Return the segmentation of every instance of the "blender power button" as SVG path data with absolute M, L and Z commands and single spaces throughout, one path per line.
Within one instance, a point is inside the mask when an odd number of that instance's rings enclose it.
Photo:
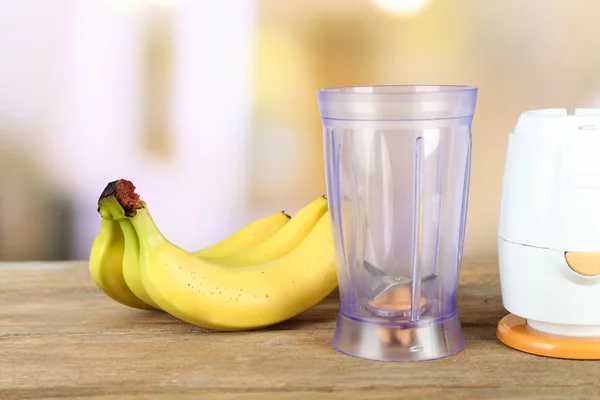
M 570 268 L 576 272 L 582 275 L 587 276 L 595 276 L 600 275 L 600 252 L 565 252 L 565 258 Z

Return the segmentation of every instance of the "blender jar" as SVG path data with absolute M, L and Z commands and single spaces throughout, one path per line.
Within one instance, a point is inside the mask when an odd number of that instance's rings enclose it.
M 339 351 L 363 358 L 388 361 L 427 360 L 451 355 L 463 349 L 465 343 L 457 311 L 457 293 L 464 238 L 469 182 L 471 145 L 471 125 L 476 103 L 477 89 L 469 86 L 376 86 L 319 89 L 318 98 L 323 129 L 327 190 L 335 247 L 340 296 L 340 308 L 332 345 Z

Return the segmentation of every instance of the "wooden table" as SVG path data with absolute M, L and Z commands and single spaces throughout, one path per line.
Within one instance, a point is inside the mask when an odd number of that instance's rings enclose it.
M 500 399 L 575 399 L 600 398 L 600 362 L 560 360 L 532 356 L 505 347 L 495 337 L 496 323 L 506 314 L 501 302 L 496 262 L 492 260 L 471 260 L 464 263 L 461 281 L 459 308 L 467 342 L 467 348 L 457 355 L 440 360 L 414 363 L 389 363 L 368 361 L 340 354 L 330 345 L 338 304 L 337 296 L 333 296 L 299 317 L 268 330 L 238 333 L 214 333 L 179 321 L 163 313 L 132 310 L 115 303 L 99 291 L 90 279 L 86 263 L 0 263 L 0 399 L 195 399 L 200 397 L 208 399 L 352 399 L 357 398 L 440 399 Z

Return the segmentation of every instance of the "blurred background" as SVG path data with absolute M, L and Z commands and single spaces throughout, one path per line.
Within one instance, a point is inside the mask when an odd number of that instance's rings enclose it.
M 481 89 L 473 129 L 473 163 L 465 257 L 495 256 L 498 211 L 507 135 L 523 110 L 551 107 L 600 107 L 600 23 L 600 2 L 596 0 L 218 0 L 0 0 L 0 260 L 86 259 L 100 224 L 95 202 L 107 182 L 122 177 L 134 181 L 166 237 L 193 251 L 220 239 L 258 217 L 283 209 L 293 213 L 325 191 L 320 121 L 315 90 L 328 86 L 420 83 L 476 85 Z

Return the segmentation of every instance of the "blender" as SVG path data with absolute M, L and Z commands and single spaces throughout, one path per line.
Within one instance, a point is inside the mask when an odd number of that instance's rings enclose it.
M 340 305 L 333 341 L 334 348 L 344 353 L 366 359 L 385 361 L 414 361 L 440 358 L 460 352 L 466 346 L 457 310 L 457 290 L 462 257 L 468 200 L 471 150 L 471 127 L 477 96 L 476 87 L 453 85 L 392 85 L 330 88 L 318 90 L 318 99 L 323 131 L 327 192 L 335 246 L 340 298 Z
M 503 305 L 510 313 L 499 322 L 496 336 L 506 345 L 521 351 L 547 357 L 574 359 L 600 359 L 600 313 L 596 312 L 600 304 L 600 217 L 600 158 L 597 153 L 600 148 L 600 109 L 577 109 L 570 115 L 565 108 L 526 111 L 521 114 L 513 131 L 509 136 L 502 190 L 498 234 L 498 256 Z

